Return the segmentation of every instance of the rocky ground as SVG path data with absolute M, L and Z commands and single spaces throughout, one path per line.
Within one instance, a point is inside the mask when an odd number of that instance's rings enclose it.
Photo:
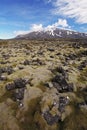
M 6 41 L 0 41 L 0 130 L 87 130 L 87 43 L 79 40 L 71 42 L 71 41 L 58 40 L 52 41 L 44 41 L 46 40 L 40 41 L 34 40 L 30 41 L 26 40 L 10 40 Z

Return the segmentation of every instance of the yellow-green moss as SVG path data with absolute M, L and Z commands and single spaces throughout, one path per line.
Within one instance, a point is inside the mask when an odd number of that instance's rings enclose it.
M 24 118 L 24 121 L 19 123 L 21 128 L 23 129 L 21 130 L 38 130 L 38 126 L 37 125 L 34 121 L 34 116 L 36 111 L 41 111 L 39 110 L 40 108 L 39 104 L 40 100 L 40 97 L 39 97 L 35 99 L 32 99 L 29 103 L 29 109 L 27 111 L 23 113 L 22 117 L 19 117 L 21 118 L 19 119 Z

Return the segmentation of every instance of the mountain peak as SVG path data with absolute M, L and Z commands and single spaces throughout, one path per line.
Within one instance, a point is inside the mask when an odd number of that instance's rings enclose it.
M 51 28 L 50 27 L 36 31 L 33 31 L 23 35 L 24 34 L 20 35 L 19 35 L 15 38 L 20 39 L 22 38 L 23 39 L 44 39 L 49 38 L 47 39 L 52 38 L 87 38 L 87 34 L 86 33 L 82 33 L 70 30 L 61 29 L 57 28 Z

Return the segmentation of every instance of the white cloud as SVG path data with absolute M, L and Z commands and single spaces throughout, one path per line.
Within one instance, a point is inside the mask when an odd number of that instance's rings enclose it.
M 59 19 L 57 23 L 55 23 L 56 26 L 69 27 L 69 26 L 66 19 Z
M 43 29 L 43 25 L 41 24 L 32 24 L 30 30 L 23 31 L 25 30 L 14 31 L 14 33 L 16 36 L 19 35 L 24 35 L 29 33 L 33 31 L 39 31 Z
M 59 27 L 62 28 L 70 28 L 70 26 L 68 24 L 66 19 L 58 19 L 58 21 L 51 25 L 49 25 L 43 29 L 48 30 L 54 29 Z
M 32 24 L 31 31 L 39 31 L 43 29 L 43 25 L 41 24 L 36 25 L 38 24 Z
M 54 2 L 52 2 L 55 7 L 55 10 L 54 8 L 52 12 L 55 14 L 66 16 L 70 18 L 74 18 L 75 19 L 77 23 L 83 24 L 87 23 L 87 0 L 57 0 Z
M 47 31 L 54 30 L 56 28 L 66 28 L 67 29 L 68 28 L 69 30 L 70 26 L 68 24 L 66 19 L 58 19 L 58 21 L 51 25 L 49 25 L 45 27 L 41 24 L 32 24 L 30 30 L 22 31 L 24 30 L 14 31 L 15 36 L 16 35 L 22 35 L 27 34 L 33 31 Z

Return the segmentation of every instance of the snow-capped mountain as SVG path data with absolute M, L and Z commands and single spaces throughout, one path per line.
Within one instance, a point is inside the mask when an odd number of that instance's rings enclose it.
M 60 29 L 56 28 L 57 29 L 43 30 L 37 31 L 33 31 L 27 34 L 23 35 L 19 35 L 15 38 L 18 39 L 42 39 L 57 38 L 87 38 L 87 34 L 86 33 L 82 33 L 69 30 Z

